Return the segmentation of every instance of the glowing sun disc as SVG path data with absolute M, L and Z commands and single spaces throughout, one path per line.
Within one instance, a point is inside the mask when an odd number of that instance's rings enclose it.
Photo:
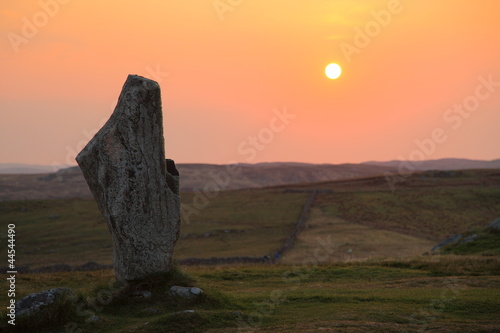
M 342 71 L 341 67 L 337 64 L 336 63 L 332 63 L 328 65 L 327 65 L 325 69 L 325 73 L 328 78 L 331 79 L 336 79 L 340 76 Z

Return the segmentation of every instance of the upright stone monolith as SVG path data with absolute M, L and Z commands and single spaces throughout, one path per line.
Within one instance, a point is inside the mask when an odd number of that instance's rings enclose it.
M 116 108 L 108 121 L 92 139 L 76 158 L 101 212 L 105 218 L 113 240 L 113 261 L 116 279 L 123 281 L 138 280 L 154 273 L 169 272 L 172 267 L 172 253 L 180 231 L 180 206 L 178 173 L 172 160 L 165 160 L 160 88 L 157 82 L 135 75 L 129 75 L 123 87 Z

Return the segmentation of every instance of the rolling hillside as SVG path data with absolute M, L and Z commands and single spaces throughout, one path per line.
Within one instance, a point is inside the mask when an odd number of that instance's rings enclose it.
M 322 165 L 291 163 L 264 163 L 262 164 L 240 164 L 231 167 L 231 173 L 227 172 L 230 166 L 224 165 L 196 164 L 177 164 L 181 177 L 181 191 L 193 191 L 199 189 L 203 189 L 206 184 L 214 182 L 221 185 L 222 190 L 265 187 L 272 186 L 333 180 L 378 175 L 395 170 L 392 168 L 358 164 Z M 9 200 L 40 199 L 93 198 L 78 166 L 60 170 L 56 173 L 20 175 L 8 174 L 0 175 L 0 201 Z
M 0 174 L 36 174 L 49 173 L 54 172 L 65 167 L 63 166 L 58 166 L 36 165 L 32 164 L 10 163 L 0 163 Z
M 402 161 L 393 161 L 389 162 L 370 162 L 358 164 L 342 164 L 338 165 L 326 164 L 282 163 L 269 163 L 226 165 L 198 164 L 177 164 L 181 177 L 181 191 L 187 191 L 202 190 L 206 184 L 216 182 L 222 190 L 254 188 L 338 180 L 363 177 L 384 175 L 389 173 L 397 175 L 400 167 L 405 173 L 409 170 Z M 7 164 L 0 164 L 0 201 L 11 200 L 85 198 L 92 198 L 91 194 L 81 172 L 78 167 L 67 168 L 51 173 L 46 173 L 47 167 Z M 424 162 L 415 166 L 415 170 L 448 170 L 471 169 L 489 169 L 500 168 L 500 160 L 490 161 L 478 161 L 462 159 L 442 159 Z M 41 170 L 36 174 L 23 174 L 28 170 Z M 399 177 L 392 177 L 394 181 Z M 12 172 L 19 170 L 17 174 Z
M 415 163 L 411 163 L 407 161 L 402 161 L 398 160 L 383 162 L 372 161 L 363 163 L 364 164 L 397 168 L 401 167 L 403 170 L 407 170 L 407 166 L 411 164 L 411 168 L 419 171 L 434 170 L 450 170 L 473 169 L 485 169 L 500 168 L 500 159 L 490 161 L 476 160 L 453 158 L 444 158 L 446 159 L 429 160 Z
M 209 199 L 205 207 L 192 209 L 199 193 L 183 192 L 181 196 L 183 207 L 181 237 L 176 248 L 175 256 L 178 260 L 194 257 L 202 258 L 240 256 L 260 257 L 273 255 L 284 243 L 292 232 L 311 191 L 318 191 L 308 215 L 306 227 L 299 234 L 292 248 L 280 260 L 286 263 L 299 262 L 318 246 L 318 237 L 329 237 L 336 253 L 328 259 L 333 262 L 386 257 L 404 257 L 418 255 L 428 251 L 439 241 L 451 235 L 484 227 L 500 215 L 500 170 L 458 171 L 451 176 L 433 172 L 415 174 L 400 182 L 393 192 L 383 177 L 369 177 L 347 180 L 282 186 L 260 189 L 233 190 L 220 192 L 216 197 Z M 0 217 L 3 224 L 16 223 L 19 240 L 19 264 L 39 266 L 61 264 L 80 265 L 90 261 L 111 264 L 111 239 L 104 221 L 92 199 L 53 200 L 0 201 Z
M 68 287 L 79 293 L 78 304 L 96 314 L 98 320 L 91 322 L 67 312 L 56 320 L 18 322 L 20 330 L 7 325 L 5 308 L 1 311 L 0 330 L 8 332 L 45 331 L 39 327 L 51 326 L 59 333 L 69 321 L 85 332 L 232 332 L 236 331 L 293 332 L 344 331 L 349 332 L 414 332 L 426 330 L 437 332 L 497 332 L 500 328 L 498 319 L 499 275 L 499 258 L 493 254 L 420 256 L 443 238 L 459 232 L 481 230 L 500 214 L 500 170 L 469 170 L 449 172 L 428 171 L 405 176 L 393 186 L 382 176 L 272 187 L 223 191 L 193 212 L 194 203 L 199 192 L 182 192 L 183 224 L 174 256 L 178 262 L 191 257 L 205 258 L 235 256 L 271 257 L 293 234 L 305 203 L 313 197 L 304 228 L 299 231 L 291 249 L 272 264 L 228 264 L 181 266 L 188 276 L 177 269 L 167 280 L 144 285 L 154 295 L 147 300 L 126 294 L 113 294 L 95 307 L 91 304 L 113 284 L 113 272 L 110 268 L 87 263 L 111 264 L 111 237 L 93 199 L 72 199 L 0 201 L 0 220 L 3 225 L 16 223 L 16 266 L 19 271 L 17 297 L 54 287 Z M 205 293 L 201 300 L 191 303 L 174 301 L 166 293 L 173 284 L 201 287 Z M 35 269 L 43 265 L 46 269 L 36 274 L 24 273 L 23 268 Z M 72 271 L 68 265 L 86 267 L 96 271 Z M 7 293 L 1 293 L 0 304 L 8 304 Z M 0 233 L 0 245 L 7 236 Z

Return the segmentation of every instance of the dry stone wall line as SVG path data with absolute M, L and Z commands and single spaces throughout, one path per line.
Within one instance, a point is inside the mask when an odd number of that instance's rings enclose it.
M 299 192 L 301 193 L 306 192 L 310 193 L 304 205 L 299 218 L 295 225 L 294 229 L 287 239 L 284 245 L 274 252 L 273 256 L 253 257 L 227 257 L 223 258 L 219 257 L 205 258 L 186 258 L 179 261 L 180 265 L 205 265 L 222 264 L 245 263 L 274 263 L 282 257 L 286 252 L 292 248 L 299 234 L 305 227 L 310 215 L 311 208 L 318 193 L 331 193 L 331 190 L 314 190 L 310 191 L 304 190 L 295 191 L 285 190 L 285 192 Z
M 285 242 L 285 244 L 276 251 L 273 256 L 251 257 L 244 256 L 226 257 L 196 258 L 185 258 L 178 261 L 179 265 L 205 265 L 228 264 L 261 263 L 275 263 L 285 253 L 292 248 L 295 241 L 300 232 L 304 229 L 309 218 L 311 209 L 318 194 L 323 193 L 331 193 L 331 191 L 319 190 L 308 191 L 304 190 L 300 190 L 300 193 L 308 192 L 310 193 L 304 205 L 299 218 L 295 225 L 294 229 Z M 107 269 L 114 267 L 110 265 L 101 265 L 92 262 L 81 266 L 73 267 L 64 264 L 49 266 L 31 270 L 27 267 L 18 268 L 24 273 L 41 273 L 67 271 L 81 271 Z M 1 268 L 0 272 L 6 271 L 8 268 Z M 295 191 L 285 190 L 285 192 L 299 192 Z
M 310 214 L 310 210 L 318 193 L 318 190 L 313 190 L 308 197 L 307 201 L 303 207 L 301 214 L 296 224 L 293 232 L 289 236 L 284 245 L 276 251 L 274 260 L 283 256 L 286 252 L 292 248 L 294 243 L 296 240 L 299 233 L 304 229 Z

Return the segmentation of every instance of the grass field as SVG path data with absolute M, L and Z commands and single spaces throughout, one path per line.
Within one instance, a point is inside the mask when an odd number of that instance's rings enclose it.
M 50 322 L 62 324 L 71 322 L 84 332 L 232 332 L 239 331 L 288 332 L 420 332 L 423 328 L 434 332 L 500 332 L 500 279 L 499 234 L 484 233 L 484 227 L 500 215 L 500 174 L 497 170 L 461 172 L 452 177 L 439 177 L 432 173 L 407 177 L 392 191 L 383 177 L 272 188 L 220 192 L 201 209 L 185 218 L 175 253 L 175 259 L 194 257 L 261 256 L 270 255 L 281 246 L 293 229 L 310 191 L 321 189 L 329 191 L 318 193 L 310 212 L 306 227 L 299 235 L 292 249 L 275 265 L 196 266 L 181 268 L 190 278 L 181 274 L 152 287 L 153 297 L 149 301 L 116 294 L 96 306 L 95 301 L 103 292 L 114 288 L 112 270 L 39 274 L 18 274 L 16 299 L 33 292 L 56 287 L 69 287 L 79 294 L 79 302 L 88 313 L 95 312 L 101 321 L 91 324 L 69 312 L 66 317 L 54 318 Z M 0 202 L 1 240 L 2 254 L 6 258 L 6 225 L 16 223 L 16 264 L 37 267 L 58 264 L 80 265 L 92 261 L 104 264 L 111 264 L 111 237 L 94 201 L 83 199 L 65 200 L 32 200 Z M 205 290 L 205 297 L 194 303 L 177 303 L 164 293 L 171 284 L 195 285 Z M 421 255 L 443 238 L 458 233 L 467 234 L 478 233 L 478 239 L 470 243 L 445 248 L 442 255 Z M 182 193 L 183 208 L 193 205 L 195 193 Z M 0 296 L 3 321 L 8 296 L 3 292 Z M 27 329 L 29 321 L 17 332 L 43 332 L 51 329 Z M 153 307 L 157 313 L 143 311 Z M 177 313 L 189 309 L 195 313 Z
M 182 234 L 181 239 L 176 247 L 175 258 L 180 259 L 190 257 L 198 257 L 261 256 L 270 255 L 283 244 L 293 229 L 308 195 L 304 193 L 286 193 L 268 190 L 221 191 L 200 213 L 191 215 L 189 219 L 183 219 Z M 192 205 L 194 193 L 187 193 L 182 196 L 182 202 L 186 205 Z
M 181 238 L 176 247 L 175 258 L 180 259 L 190 257 L 259 256 L 270 255 L 285 241 L 299 216 L 307 194 L 242 191 L 230 192 L 223 192 L 198 214 L 190 215 L 189 222 L 182 226 Z M 57 264 L 79 265 L 92 261 L 104 264 L 111 264 L 112 258 L 111 237 L 104 220 L 100 214 L 94 201 L 86 199 L 63 200 L 8 201 L 0 203 L 0 213 L 4 239 L 8 224 L 16 223 L 17 265 L 28 265 L 32 268 Z M 192 194 L 184 194 L 183 202 L 189 205 L 192 201 Z M 2 246 L 2 250 L 6 258 L 6 247 Z
M 285 255 L 282 262 L 291 264 L 301 262 L 307 259 L 308 254 L 314 251 L 324 243 L 329 243 L 331 247 L 331 254 L 322 262 L 342 262 L 356 260 L 391 258 L 403 258 L 420 255 L 428 251 L 434 246 L 436 242 L 427 238 L 418 237 L 385 229 L 380 229 L 367 225 L 356 223 L 327 213 L 318 206 L 312 209 L 307 228 L 300 233 L 292 251 Z
M 175 303 L 165 295 L 168 284 L 153 289 L 153 297 L 149 300 L 129 298 L 121 299 L 117 296 L 114 302 L 96 300 L 114 279 L 111 270 L 91 272 L 77 272 L 25 275 L 19 277 L 20 296 L 36 291 L 62 286 L 70 287 L 91 305 L 86 305 L 87 314 L 94 313 L 100 318 L 99 322 L 90 324 L 74 318 L 69 319 L 68 327 L 77 327 L 84 332 L 233 332 L 240 331 L 283 332 L 419 332 L 425 329 L 434 332 L 497 332 L 500 328 L 498 316 L 500 309 L 500 262 L 498 258 L 464 257 L 423 258 L 411 260 L 344 263 L 326 265 L 270 266 L 222 266 L 188 267 L 183 269 L 193 280 L 187 283 L 196 285 L 205 291 L 206 295 L 201 301 L 193 303 Z M 172 314 L 187 309 L 196 311 L 194 313 Z M 152 308 L 158 311 L 155 315 L 143 311 Z M 6 301 L 6 295 L 1 294 L 0 301 L 3 305 Z
M 464 172 L 453 178 L 425 177 L 418 175 L 406 178 L 396 191 L 391 191 L 383 177 L 346 181 L 299 185 L 295 187 L 302 190 L 327 189 L 333 193 L 319 193 L 313 205 L 307 229 L 300 234 L 297 244 L 283 259 L 289 264 L 302 259 L 304 251 L 316 247 L 318 235 L 329 235 L 337 246 L 337 255 L 330 258 L 330 262 L 334 261 L 383 257 L 402 257 L 424 253 L 442 239 L 451 235 L 483 228 L 491 221 L 500 215 L 500 190 L 495 170 L 478 172 Z M 183 219 L 181 238 L 176 247 L 175 258 L 180 259 L 191 257 L 262 256 L 270 255 L 283 244 L 298 218 L 309 193 L 286 192 L 285 188 L 279 187 L 268 189 L 226 191 L 209 200 L 205 207 Z M 33 267 L 58 264 L 80 265 L 90 261 L 111 265 L 112 257 L 111 238 L 104 220 L 98 211 L 94 201 L 86 199 L 65 200 L 33 200 L 0 202 L 0 215 L 2 226 L 0 237 L 5 237 L 6 224 L 16 223 L 17 233 L 18 264 Z M 192 207 L 195 193 L 182 193 L 183 207 Z
M 331 194 L 322 196 L 318 204 L 327 215 L 340 217 L 344 219 L 380 229 L 392 230 L 429 239 L 440 240 L 452 234 L 480 227 L 484 227 L 500 214 L 500 188 L 477 188 L 425 188 L 394 192 L 386 191 L 358 192 Z

